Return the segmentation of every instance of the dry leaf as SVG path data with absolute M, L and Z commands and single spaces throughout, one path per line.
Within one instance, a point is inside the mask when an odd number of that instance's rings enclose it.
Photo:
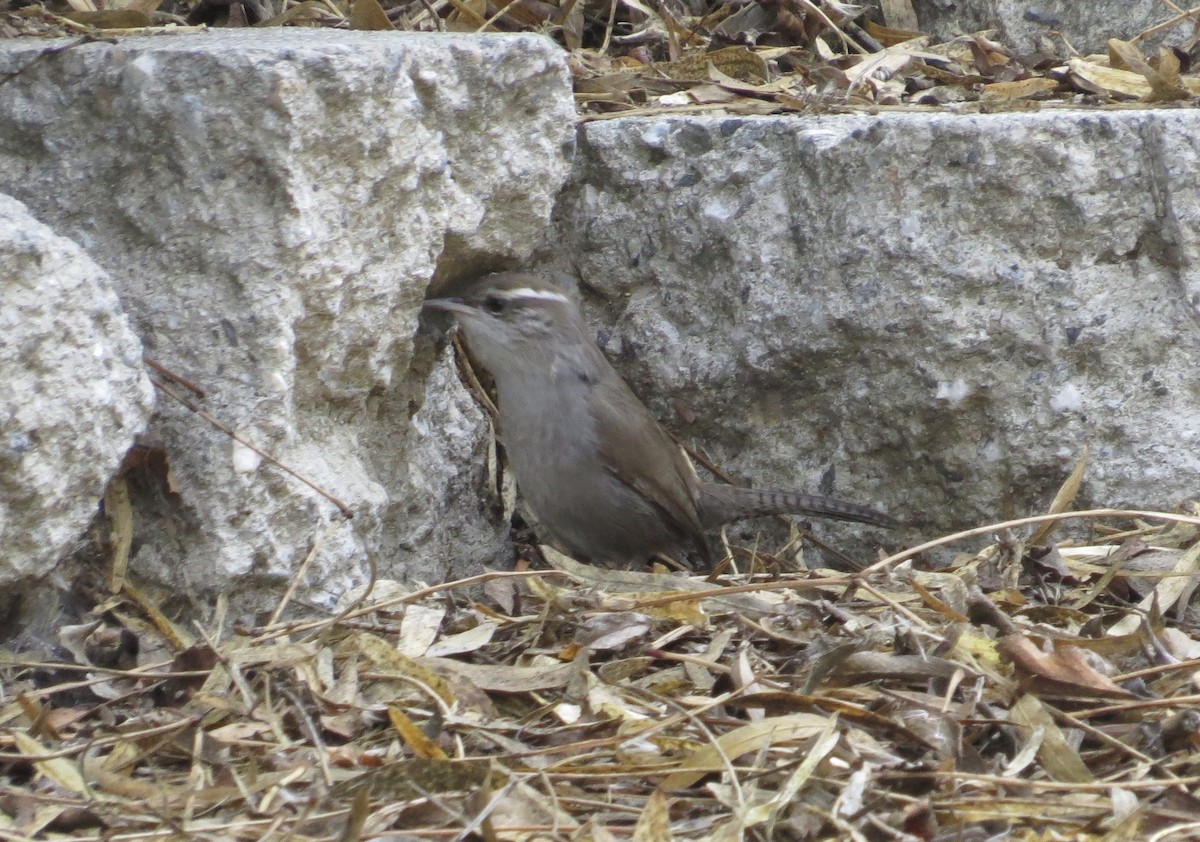
M 110 547 L 108 586 L 110 592 L 119 593 L 123 585 L 133 539 L 133 516 L 129 490 L 125 477 L 119 474 L 109 482 L 104 497 L 104 512 L 110 523 L 109 543 Z
M 948 678 L 963 669 L 961 665 L 947 659 L 912 655 L 898 655 L 882 652 L 854 652 L 841 659 L 832 674 L 847 682 L 868 681 L 887 678 L 924 683 L 931 678 Z
M 806 740 L 823 733 L 829 722 L 829 717 L 815 714 L 800 713 L 786 716 L 768 718 L 737 728 L 724 734 L 717 741 L 721 751 L 711 745 L 705 745 L 681 761 L 674 772 L 663 781 L 662 789 L 670 791 L 689 788 L 708 773 L 722 771 L 725 767 L 722 755 L 732 761 L 750 752 L 755 752 L 767 747 Z
M 912 5 L 912 0 L 880 0 L 880 9 L 888 28 L 913 31 L 920 28 L 917 16 Z
M 463 654 L 476 651 L 489 643 L 499 627 L 499 623 L 492 621 L 483 621 L 469 630 L 457 634 L 444 637 L 428 647 L 424 653 L 428 657 L 445 657 L 451 655 Z
M 1132 699 L 1137 697 L 1118 685 L 1106 676 L 1096 671 L 1090 664 L 1085 650 L 1062 643 L 1057 644 L 1052 652 L 1043 652 L 1029 638 L 1019 635 L 1008 635 L 997 642 L 997 649 L 1014 663 L 1023 685 L 1030 689 L 1042 692 L 1080 696 Z
M 343 781 L 333 787 L 331 794 L 342 797 L 353 796 L 364 790 L 391 801 L 454 792 L 476 792 L 488 787 L 489 782 L 503 777 L 499 770 L 493 768 L 488 759 L 452 760 L 414 757 L 402 759 Z
M 397 650 L 402 654 L 410 658 L 416 658 L 424 655 L 437 637 L 446 613 L 446 608 L 418 604 L 406 606 L 401 624 Z
M 657 789 L 651 794 L 638 818 L 631 838 L 633 842 L 670 842 L 673 838 L 670 827 L 669 799 L 662 789 Z
M 1058 491 L 1048 510 L 1047 514 L 1058 514 L 1066 511 L 1073 503 L 1077 495 L 1085 474 L 1089 450 L 1086 444 L 1082 449 L 1073 469 Z M 1055 521 L 1050 521 L 1040 525 L 1027 542 L 1031 545 L 1043 544 L 1059 524 Z
M 428 759 L 439 760 L 447 759 L 447 755 L 435 741 L 426 736 L 424 732 L 412 721 L 404 711 L 395 706 L 388 706 L 388 714 L 393 726 L 416 757 Z
M 1196 541 L 1188 550 L 1179 556 L 1169 575 L 1156 586 L 1153 592 L 1142 600 L 1137 607 L 1143 611 L 1149 611 L 1152 607 L 1159 612 L 1166 612 L 1179 603 L 1187 603 L 1198 584 L 1197 577 L 1200 572 L 1200 541 Z M 1121 636 L 1130 634 L 1136 630 L 1141 622 L 1140 616 L 1131 613 L 1113 625 L 1107 633 L 1112 636 Z
M 1156 95 L 1151 82 L 1141 74 L 1097 64 L 1080 59 L 1071 59 L 1067 66 L 1075 82 L 1085 85 L 1085 89 L 1112 96 L 1149 101 Z M 1180 77 L 1180 85 L 1189 97 L 1200 97 L 1200 78 L 1193 76 Z M 1168 98 L 1174 94 L 1168 91 Z
M 148 27 L 153 25 L 153 20 L 147 13 L 133 9 L 113 9 L 97 11 L 74 11 L 63 14 L 67 19 L 99 29 L 134 29 Z
M 1076 783 L 1084 783 L 1095 780 L 1081 757 L 1070 745 L 1056 723 L 1038 699 L 1032 695 L 1026 693 L 1012 706 L 1012 720 L 1032 730 L 1037 729 L 1042 735 L 1037 751 L 1037 756 L 1055 780 Z
M 91 792 L 84 779 L 77 764 L 66 758 L 49 756 L 53 753 L 36 740 L 18 729 L 11 734 L 16 747 L 20 753 L 34 758 L 45 757 L 41 760 L 35 759 L 32 764 L 37 771 L 68 791 L 80 794 L 88 798 L 92 797 Z
M 576 643 L 595 651 L 620 649 L 635 640 L 645 637 L 650 631 L 650 618 L 646 615 L 635 612 L 624 611 L 599 614 L 587 618 L 576 633 Z
M 390 21 L 378 0 L 352 0 L 349 21 L 349 29 L 354 30 L 381 31 L 394 31 L 395 27 Z
M 1008 102 L 1035 97 L 1054 92 L 1059 88 L 1059 84 L 1054 80 L 1042 77 L 1031 77 L 1019 81 L 991 83 L 983 86 L 982 93 L 982 100 L 993 102 Z
M 358 651 L 370 661 L 376 671 L 399 677 L 412 679 L 428 688 L 447 704 L 454 704 L 455 695 L 448 684 L 431 666 L 437 659 L 422 659 L 418 661 L 407 657 L 393 648 L 385 641 L 375 635 L 363 633 L 358 635 L 351 641 Z
M 1172 101 L 1190 98 L 1191 94 L 1182 86 L 1179 74 L 1179 65 L 1173 54 L 1166 68 L 1155 69 L 1150 65 L 1137 47 L 1130 43 L 1116 39 L 1109 39 L 1110 64 L 1116 69 L 1127 69 L 1141 75 L 1149 83 L 1150 93 L 1141 97 L 1147 101 Z
M 504 693 L 519 693 L 565 686 L 578 669 L 573 663 L 524 667 L 474 664 L 439 658 L 425 658 L 421 662 L 427 666 L 446 670 L 463 676 L 480 689 Z
M 739 81 L 756 84 L 765 83 L 769 78 L 769 70 L 765 61 L 754 52 L 744 47 L 730 47 L 716 51 L 693 55 L 674 61 L 654 63 L 651 67 L 665 78 L 680 81 L 708 81 L 710 77 L 710 64 L 723 74 Z

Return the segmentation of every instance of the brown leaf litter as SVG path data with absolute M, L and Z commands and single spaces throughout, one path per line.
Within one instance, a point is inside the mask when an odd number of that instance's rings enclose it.
M 1064 513 L 993 525 L 908 550 L 851 574 L 827 569 L 780 575 L 757 567 L 711 581 L 676 573 L 596 570 L 549 552 L 552 569 L 498 572 L 421 589 L 380 581 L 364 604 L 335 616 L 283 621 L 222 633 L 220 623 L 185 634 L 166 617 L 145 615 L 149 596 L 112 595 L 85 624 L 63 629 L 64 664 L 4 659 L 0 736 L 0 838 L 104 840 L 199 839 L 386 840 L 781 839 L 1127 839 L 1194 829 L 1200 776 L 1200 640 L 1192 597 L 1200 533 L 1198 517 L 1134 512 L 1067 513 L 1070 494 L 1056 504 Z M 1087 522 L 1090 538 L 1032 547 L 1019 538 L 1066 516 Z M 986 533 L 1004 538 L 927 570 L 928 551 Z
M 536 32 L 554 39 L 567 50 L 581 119 L 693 113 L 751 114 L 903 110 L 946 110 L 969 113 L 1060 107 L 1082 108 L 1189 104 L 1200 95 L 1200 75 L 1192 72 L 1200 51 L 1200 29 L 1195 27 L 1195 14 L 1164 1 L 1163 22 L 1128 40 L 1110 39 L 1105 55 L 1082 55 L 1050 25 L 1031 50 L 1020 52 L 996 40 L 988 30 L 941 41 L 919 30 L 911 0 L 883 0 L 877 5 L 853 5 L 835 0 L 703 0 L 674 4 L 631 0 L 229 0 L 0 0 L 0 36 L 82 36 L 79 43 L 115 35 L 162 35 L 206 29 L 276 26 L 329 27 L 371 31 Z M 1143 50 L 1168 34 L 1179 43 Z M 1191 35 L 1175 35 L 1190 23 Z

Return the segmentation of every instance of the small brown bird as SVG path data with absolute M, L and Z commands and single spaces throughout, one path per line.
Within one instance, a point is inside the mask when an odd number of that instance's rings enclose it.
M 498 395 L 500 434 L 520 490 L 550 542 L 579 559 L 610 566 L 645 560 L 655 553 L 692 548 L 712 562 L 705 532 L 730 521 L 773 514 L 813 515 L 883 526 L 896 525 L 888 515 L 856 504 L 798 492 L 760 491 L 701 481 L 687 457 L 618 374 L 597 346 L 575 305 L 557 287 L 527 273 L 507 272 L 484 276 L 453 298 L 430 299 L 425 306 L 454 314 L 473 353 L 494 377 Z

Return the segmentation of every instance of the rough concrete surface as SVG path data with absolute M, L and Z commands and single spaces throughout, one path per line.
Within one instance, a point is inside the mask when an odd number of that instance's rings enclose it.
M 1034 52 L 1040 39 L 1045 39 L 1056 52 L 1066 52 L 1065 39 L 1074 49 L 1084 53 L 1105 53 L 1108 38 L 1128 40 L 1178 15 L 1161 0 L 1038 0 L 914 0 L 913 7 L 921 30 L 944 38 L 984 30 L 994 31 L 996 39 L 1020 52 Z M 1160 43 L 1177 43 L 1191 36 L 1191 27 L 1185 23 L 1165 29 L 1141 45 L 1152 47 Z
M 916 115 L 612 120 L 582 126 L 575 172 L 557 207 L 544 272 L 564 271 L 581 279 L 603 344 L 667 424 L 758 487 L 803 487 L 885 507 L 929 532 L 1042 510 L 1087 444 L 1092 458 L 1079 503 L 1171 507 L 1197 494 L 1200 469 L 1200 272 L 1200 113 L 1190 110 L 1006 114 L 985 116 Z
M 0 385 L 0 582 L 10 594 L 21 581 L 45 575 L 71 547 L 96 513 L 107 482 L 136 436 L 145 426 L 154 403 L 153 388 L 142 370 L 141 344 L 131 330 L 109 277 L 78 246 L 36 221 L 21 203 L 0 194 Z
M 489 37 L 258 29 L 86 44 L 38 61 L 0 87 L 0 187 L 27 202 L 38 218 L 80 243 L 112 276 L 149 356 L 205 389 L 204 408 L 347 504 L 356 517 L 332 531 L 316 557 L 301 598 L 328 604 L 366 577 L 368 556 L 391 578 L 439 578 L 494 560 L 507 527 L 479 496 L 489 427 L 443 357 L 435 362 L 430 343 L 415 344 L 419 306 L 430 278 L 488 262 L 519 259 L 535 245 L 569 166 L 573 104 L 562 50 L 538 36 Z M 133 570 L 200 596 L 233 589 L 245 605 L 269 605 L 335 515 L 329 502 L 238 446 L 181 406 L 164 399 L 146 442 L 166 449 L 179 496 L 146 494 L 136 500 Z M 27 40 L 0 44 L 0 76 L 30 64 L 51 43 Z

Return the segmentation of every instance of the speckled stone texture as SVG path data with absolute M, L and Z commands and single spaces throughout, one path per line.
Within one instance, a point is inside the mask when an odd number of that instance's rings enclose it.
M 416 342 L 419 306 L 434 275 L 525 256 L 538 240 L 570 163 L 573 104 L 563 51 L 539 36 L 461 36 L 290 29 L 228 31 L 86 44 L 38 61 L 0 88 L 0 188 L 24 200 L 41 220 L 78 242 L 111 274 L 149 356 L 207 390 L 203 405 L 214 415 L 347 504 L 356 516 L 327 534 L 300 591 L 300 599 L 328 605 L 365 579 L 371 557 L 385 578 L 433 579 L 473 570 L 498 556 L 507 527 L 483 494 L 489 425 L 444 356 L 435 361 L 430 342 Z M 231 591 L 244 607 L 269 607 L 335 516 L 335 507 L 307 487 L 248 453 L 181 406 L 165 399 L 145 440 L 167 452 L 179 495 L 143 495 L 135 500 L 134 571 L 199 597 Z M 0 76 L 26 65 L 52 43 L 24 40 L 0 44 Z
M 106 484 L 149 417 L 154 403 L 153 389 L 143 370 L 140 343 L 130 327 L 108 275 L 75 244 L 35 220 L 22 203 L 0 194 L 0 385 L 0 586 L 0 606 L 50 572 L 76 542 L 98 510 Z
M 1200 492 L 1200 327 L 1196 308 L 1200 297 L 1200 113 L 1193 110 L 1003 114 L 986 116 L 916 115 L 611 120 L 582 126 L 575 170 L 555 212 L 554 255 L 541 268 L 581 277 L 602 343 L 667 424 L 757 487 L 799 487 L 883 506 L 931 532 L 1044 509 L 1086 444 L 1092 455 L 1079 503 L 1171 507 Z M 859 528 L 830 525 L 822 530 L 844 535 Z

